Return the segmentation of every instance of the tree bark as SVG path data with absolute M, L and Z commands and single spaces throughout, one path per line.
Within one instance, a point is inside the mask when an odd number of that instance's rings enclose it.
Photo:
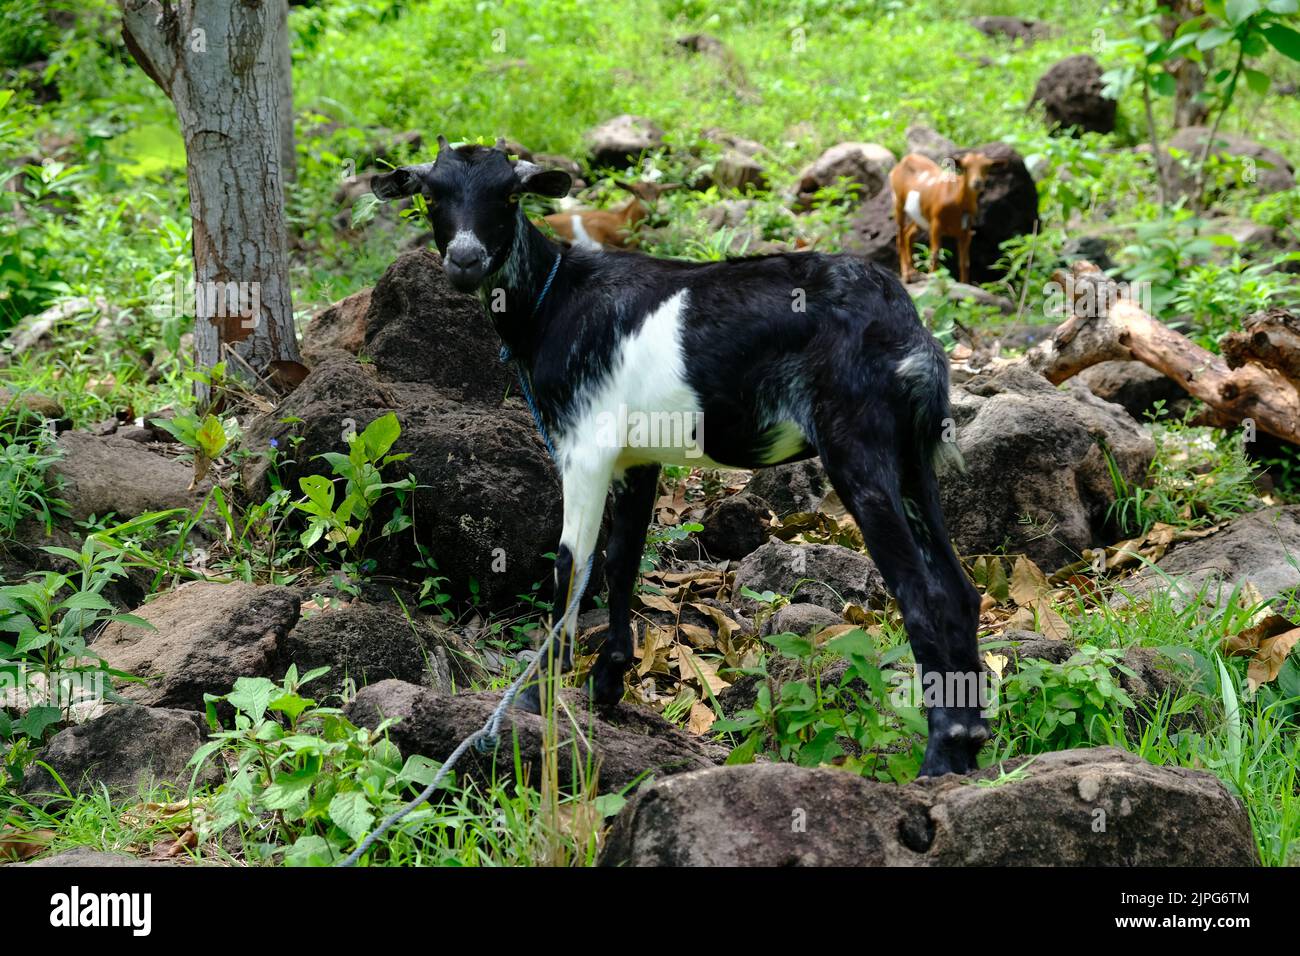
M 1244 349 L 1238 355 L 1242 363 L 1235 366 L 1171 329 L 1130 300 L 1117 297 L 1114 284 L 1090 262 L 1076 262 L 1068 274 L 1057 272 L 1056 279 L 1069 293 L 1071 315 L 1051 337 L 1029 351 L 1024 360 L 1056 385 L 1091 366 L 1107 360 L 1138 360 L 1168 376 L 1212 409 L 1216 423 L 1223 427 L 1242 427 L 1250 421 L 1259 429 L 1294 444 L 1300 444 L 1300 385 L 1281 371 L 1289 338 L 1299 326 L 1295 318 L 1258 318 L 1243 334 L 1253 350 L 1247 361 Z M 1255 354 L 1270 356 L 1262 365 Z
M 195 365 L 204 369 L 226 360 L 236 372 L 244 369 L 278 382 L 301 367 L 293 319 L 284 210 L 283 94 L 277 71 L 277 40 L 288 36 L 281 24 L 287 0 L 120 0 L 126 45 L 139 64 L 174 102 L 186 147 L 195 270 Z M 212 398 L 206 384 L 196 388 L 201 403 Z
M 288 22 L 289 0 L 275 0 L 278 9 L 277 20 L 277 33 L 275 41 L 275 72 L 279 101 L 279 119 L 281 134 L 281 154 L 283 179 L 286 184 L 296 182 L 296 159 L 291 54 L 291 37 Z

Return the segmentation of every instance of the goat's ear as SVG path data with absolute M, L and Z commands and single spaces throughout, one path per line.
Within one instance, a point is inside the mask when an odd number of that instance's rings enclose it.
M 519 160 L 515 165 L 516 178 L 522 191 L 551 198 L 562 198 L 568 194 L 572 184 L 572 176 L 563 170 L 545 170 L 535 164 Z
M 374 176 L 370 182 L 371 190 L 376 197 L 382 200 L 390 200 L 410 196 L 423 191 L 423 173 L 430 167 L 430 163 L 416 166 L 399 167 L 391 172 Z

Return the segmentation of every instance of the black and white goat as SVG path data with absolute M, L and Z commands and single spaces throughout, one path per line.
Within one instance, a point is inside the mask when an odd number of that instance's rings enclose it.
M 633 658 L 630 601 L 650 521 L 661 463 L 753 468 L 820 455 L 831 482 L 857 521 L 872 557 L 898 602 L 927 694 L 929 737 L 922 774 L 971 771 L 988 733 L 977 689 L 983 685 L 976 639 L 979 599 L 952 549 L 941 512 L 933 462 L 956 447 L 941 440 L 949 413 L 947 356 L 921 324 L 907 292 L 891 273 L 850 256 L 797 253 L 698 263 L 575 249 L 563 251 L 531 225 L 519 200 L 524 193 L 560 198 L 569 191 L 569 174 L 510 159 L 499 147 L 451 146 L 440 136 L 438 160 L 376 176 L 371 188 L 381 200 L 423 194 L 447 275 L 457 290 L 479 290 L 495 328 L 527 374 L 562 477 L 564 521 L 556 563 L 556 608 L 565 608 L 570 583 L 593 554 L 610 485 L 614 507 L 606 557 L 610 627 L 593 672 L 593 697 L 600 707 L 619 703 Z M 638 422 L 689 421 L 669 437 Z M 536 709 L 536 689 L 520 703 Z

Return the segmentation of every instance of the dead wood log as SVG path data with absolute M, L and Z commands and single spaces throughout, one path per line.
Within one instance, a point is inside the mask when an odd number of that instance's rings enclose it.
M 1024 360 L 1056 385 L 1094 364 L 1114 359 L 1140 361 L 1179 383 L 1190 395 L 1206 404 L 1222 427 L 1254 427 L 1291 443 L 1300 444 L 1300 379 L 1300 322 L 1288 314 L 1275 315 L 1276 310 L 1251 317 L 1254 322 L 1230 345 L 1234 358 L 1230 361 L 1203 348 L 1150 315 L 1090 262 L 1076 262 L 1069 272 L 1057 271 L 1056 279 L 1064 291 L 1068 317 L 1051 337 L 1029 351 Z

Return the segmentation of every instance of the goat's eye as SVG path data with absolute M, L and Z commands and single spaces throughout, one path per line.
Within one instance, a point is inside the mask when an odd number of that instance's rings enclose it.
M 508 202 L 512 204 L 518 204 L 520 197 L 520 193 L 515 192 L 508 195 Z

